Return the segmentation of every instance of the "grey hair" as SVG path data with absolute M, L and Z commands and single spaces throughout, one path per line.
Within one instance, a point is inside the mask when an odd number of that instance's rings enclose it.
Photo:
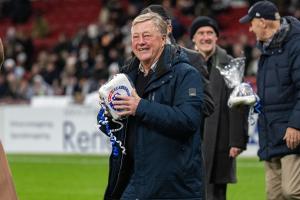
M 149 20 L 153 21 L 152 22 L 158 30 L 162 35 L 167 36 L 167 24 L 161 17 L 161 16 L 156 13 L 152 12 L 150 12 L 143 14 L 139 15 L 134 19 L 132 23 L 132 27 L 139 23 L 144 22 Z

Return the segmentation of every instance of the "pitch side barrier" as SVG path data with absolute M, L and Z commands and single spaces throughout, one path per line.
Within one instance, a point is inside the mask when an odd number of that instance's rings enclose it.
M 0 106 L 0 137 L 5 147 L 6 152 L 11 153 L 64 153 L 95 154 L 108 154 L 110 151 L 110 144 L 108 138 L 98 130 L 96 119 L 96 117 L 98 110 L 94 108 L 85 106 L 78 106 L 72 105 L 72 106 L 60 108 L 50 107 L 11 106 Z
M 28 105 L 24 106 L 17 105 L 11 106 L 4 105 L 6 106 L 0 106 L 0 138 L 4 146 L 7 153 L 30 153 L 85 154 L 99 154 L 108 155 L 111 150 L 111 146 L 108 138 L 98 130 L 96 119 L 98 109 L 94 107 L 74 105 L 63 107 L 33 107 Z M 243 152 L 241 156 L 256 156 L 257 148 L 257 129 L 255 124 L 249 127 L 249 135 L 250 137 L 247 151 Z

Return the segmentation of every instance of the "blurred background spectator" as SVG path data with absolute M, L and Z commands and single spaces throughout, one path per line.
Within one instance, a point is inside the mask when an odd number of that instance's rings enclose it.
M 82 104 L 87 96 L 92 96 L 110 77 L 119 72 L 120 68 L 131 55 L 130 38 L 130 25 L 133 18 L 144 8 L 150 4 L 162 4 L 172 17 L 173 30 L 174 36 L 178 43 L 189 48 L 193 48 L 188 33 L 190 24 L 195 17 L 201 15 L 207 15 L 216 19 L 220 26 L 220 34 L 219 45 L 227 49 L 234 57 L 247 56 L 245 75 L 251 80 L 255 82 L 253 78 L 256 74 L 259 53 L 255 48 L 255 39 L 252 34 L 248 34 L 248 25 L 238 24 L 238 19 L 246 13 L 249 7 L 257 1 L 233 0 L 158 0 L 154 1 L 124 0 L 26 0 L 0 0 L 0 35 L 3 40 L 5 51 L 5 62 L 0 74 L 0 103 L 30 103 L 30 99 L 35 96 L 59 96 L 64 95 L 72 97 L 77 104 Z M 300 20 L 300 4 L 298 0 L 274 0 L 279 7 L 282 15 L 293 15 Z

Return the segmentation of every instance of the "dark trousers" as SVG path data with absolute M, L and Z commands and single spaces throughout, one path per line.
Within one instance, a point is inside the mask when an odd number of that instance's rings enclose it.
M 226 200 L 226 196 L 227 184 L 208 184 L 207 187 L 207 192 L 206 197 L 207 195 L 207 200 Z

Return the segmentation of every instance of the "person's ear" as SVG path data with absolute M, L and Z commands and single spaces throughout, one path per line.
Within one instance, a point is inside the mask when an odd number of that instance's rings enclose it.
M 193 35 L 192 42 L 195 43 L 196 43 L 195 37 Z
M 168 24 L 167 27 L 168 34 L 172 34 L 173 29 L 171 24 Z
M 167 41 L 167 36 L 166 35 L 162 35 L 162 46 L 163 48 L 166 43 Z

